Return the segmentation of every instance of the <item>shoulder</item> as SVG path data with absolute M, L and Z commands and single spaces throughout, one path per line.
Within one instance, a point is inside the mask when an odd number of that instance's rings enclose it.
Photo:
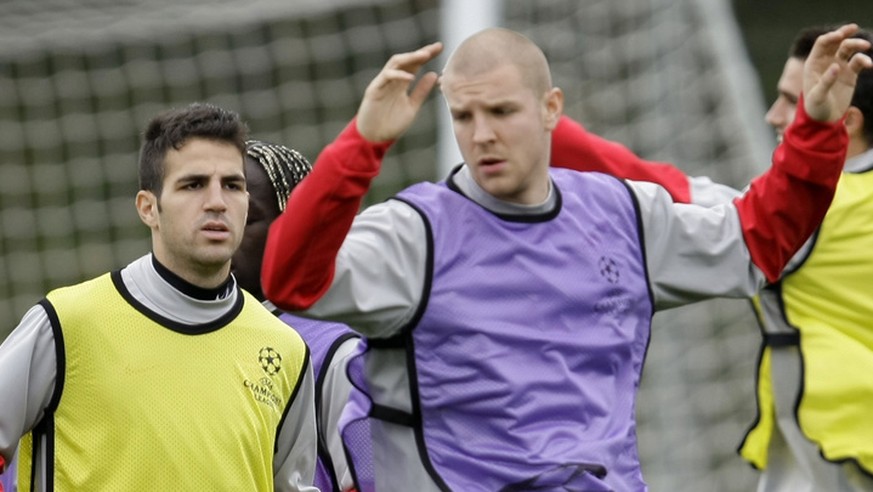
M 83 313 L 92 313 L 94 304 L 107 304 L 118 292 L 111 278 L 111 274 L 107 273 L 98 277 L 76 284 L 58 288 L 49 292 L 42 303 L 44 308 L 48 311 L 62 309 L 71 314 L 76 312 Z
M 98 290 L 105 289 L 112 285 L 111 277 L 111 273 L 106 273 L 97 277 L 79 283 L 61 287 L 51 290 L 46 297 L 60 297 L 80 295 Z
M 624 180 L 611 175 L 595 171 L 580 171 L 569 169 L 551 167 L 549 170 L 550 177 L 559 187 L 584 185 L 595 186 L 607 186 L 617 188 L 621 188 L 625 187 Z

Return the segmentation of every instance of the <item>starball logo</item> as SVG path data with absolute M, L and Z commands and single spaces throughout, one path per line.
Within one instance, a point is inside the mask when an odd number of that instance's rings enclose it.
M 616 259 L 608 256 L 601 256 L 598 261 L 599 273 L 604 280 L 614 287 L 610 292 L 608 296 L 597 301 L 594 306 L 594 311 L 600 314 L 617 318 L 625 315 L 632 307 L 632 301 L 620 287 L 622 278 L 620 264 Z
M 272 378 L 280 372 L 282 359 L 281 355 L 271 347 L 263 347 L 258 354 L 258 362 L 261 368 L 266 375 L 255 381 L 248 379 L 244 379 L 244 386 L 250 390 L 255 400 L 272 408 L 280 412 L 284 408 L 283 399 L 274 393 L 273 389 L 273 382 Z
M 605 256 L 601 256 L 598 262 L 601 276 L 611 284 L 618 284 L 621 277 L 619 268 L 617 262 L 612 258 Z
M 269 376 L 274 376 L 280 371 L 282 358 L 280 354 L 271 347 L 264 347 L 259 352 L 258 360 L 265 373 Z

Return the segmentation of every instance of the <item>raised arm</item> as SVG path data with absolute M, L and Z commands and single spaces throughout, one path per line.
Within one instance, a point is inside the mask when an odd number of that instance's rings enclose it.
M 319 156 L 310 175 L 301 182 L 290 196 L 286 211 L 271 224 L 265 250 L 262 271 L 262 282 L 265 295 L 280 308 L 292 310 L 307 309 L 326 292 L 333 280 L 336 256 L 351 226 L 372 181 L 378 174 L 383 156 L 392 143 L 411 125 L 423 102 L 436 84 L 437 76 L 434 72 L 425 73 L 414 85 L 414 78 L 424 64 L 435 58 L 442 50 L 441 43 L 434 43 L 418 50 L 393 56 L 369 85 L 365 93 L 357 116 Z
M 784 265 L 820 224 L 831 201 L 845 159 L 847 136 L 841 120 L 849 106 L 858 72 L 873 65 L 869 57 L 859 52 L 870 48 L 870 43 L 862 39 L 848 38 L 858 30 L 858 25 L 850 24 L 819 37 L 804 65 L 802 104 L 798 105 L 797 119 L 785 134 L 785 142 L 776 149 L 770 170 L 752 182 L 749 191 L 734 202 L 740 216 L 744 238 L 753 260 L 771 282 L 777 280 Z
M 649 278 L 656 309 L 665 309 L 712 297 L 747 297 L 753 295 L 767 281 L 773 282 L 778 278 L 786 262 L 819 224 L 829 206 L 846 154 L 847 132 L 839 117 L 848 106 L 848 97 L 841 88 L 832 83 L 843 70 L 850 72 L 845 80 L 850 82 L 859 67 L 839 62 L 835 72 L 807 86 L 807 91 L 824 88 L 814 103 L 798 105 L 796 117 L 774 155 L 772 167 L 755 182 L 747 194 L 732 202 L 710 207 L 691 206 L 672 202 L 664 189 L 649 182 L 629 181 L 629 186 L 636 197 L 640 212 Z M 834 58 L 836 53 L 817 53 L 822 58 Z M 836 42 L 849 32 L 837 33 Z M 832 38 L 820 40 L 824 44 L 836 41 Z M 856 63 L 865 64 L 870 62 L 859 59 Z
M 581 171 L 597 171 L 621 178 L 656 183 L 665 188 L 676 203 L 698 202 L 692 196 L 691 179 L 680 169 L 671 164 L 643 160 L 621 144 L 607 140 L 589 132 L 579 123 L 564 115 L 552 134 L 552 148 L 551 165 Z M 838 111 L 839 98 L 851 93 L 854 86 L 855 71 L 851 69 L 842 71 L 839 64 L 834 65 L 833 82 L 818 84 L 826 76 L 827 68 L 833 61 L 838 43 L 829 42 L 820 49 L 825 50 L 815 63 L 809 65 L 809 81 L 818 85 L 816 98 L 829 99 L 832 104 L 817 106 L 827 113 Z M 859 47 L 851 43 L 844 48 L 845 53 L 854 53 Z M 814 114 L 812 119 L 826 121 L 831 114 L 824 114 L 819 117 Z M 851 25 L 844 27 L 838 36 L 857 28 Z M 831 83 L 838 83 L 837 93 L 830 93 Z M 863 60 L 857 59 L 856 68 L 864 65 Z M 844 66 L 848 60 L 844 53 L 842 57 Z

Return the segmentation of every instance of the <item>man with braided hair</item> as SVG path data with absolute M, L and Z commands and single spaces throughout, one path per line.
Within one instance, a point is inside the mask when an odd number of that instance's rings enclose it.
M 20 438 L 18 488 L 39 491 L 225 490 L 311 492 L 317 447 L 313 374 L 305 341 L 240 287 L 231 274 L 231 258 L 242 238 L 248 209 L 244 164 L 246 127 L 237 114 L 208 104 L 194 104 L 157 115 L 148 125 L 139 159 L 140 188 L 135 203 L 140 218 L 151 230 L 152 252 L 113 272 L 74 286 L 55 289 L 30 310 L 0 348 L 0 456 L 10 461 Z
M 288 197 L 293 189 L 311 170 L 311 164 L 297 151 L 281 145 L 277 145 L 249 139 L 246 143 L 245 169 L 249 196 L 249 210 L 244 232 L 239 249 L 232 258 L 232 269 L 234 276 L 242 287 L 261 301 L 265 299 L 261 289 L 260 272 L 267 229 L 274 218 L 285 208 Z
M 362 481 L 366 486 L 367 478 L 352 475 L 347 463 L 337 424 L 350 392 L 350 382 L 346 374 L 349 359 L 361 338 L 345 325 L 303 318 L 281 311 L 265 298 L 261 289 L 260 276 L 263 253 L 269 225 L 284 211 L 291 191 L 311 170 L 311 163 L 296 150 L 280 145 L 251 140 L 247 142 L 246 161 L 246 173 L 249 196 L 249 212 L 241 245 L 232 258 L 232 273 L 241 287 L 254 295 L 270 310 L 299 333 L 310 348 L 315 376 L 316 418 L 318 426 L 318 459 L 314 484 L 323 492 L 344 492 L 356 489 L 368 490 L 358 484 Z

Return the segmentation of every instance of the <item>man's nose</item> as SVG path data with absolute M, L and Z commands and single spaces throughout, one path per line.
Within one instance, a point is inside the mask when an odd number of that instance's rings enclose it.
M 217 210 L 221 211 L 225 210 L 227 206 L 224 194 L 224 189 L 221 183 L 215 180 L 214 182 L 210 182 L 206 189 L 206 198 L 204 206 L 209 210 Z
M 476 117 L 474 120 L 474 127 L 473 140 L 477 143 L 486 143 L 494 140 L 495 136 L 492 126 L 488 118 L 482 117 Z
M 765 121 L 772 127 L 776 129 L 780 129 L 785 126 L 787 120 L 786 115 L 787 108 L 785 103 L 781 99 L 777 99 L 771 106 L 765 115 Z

